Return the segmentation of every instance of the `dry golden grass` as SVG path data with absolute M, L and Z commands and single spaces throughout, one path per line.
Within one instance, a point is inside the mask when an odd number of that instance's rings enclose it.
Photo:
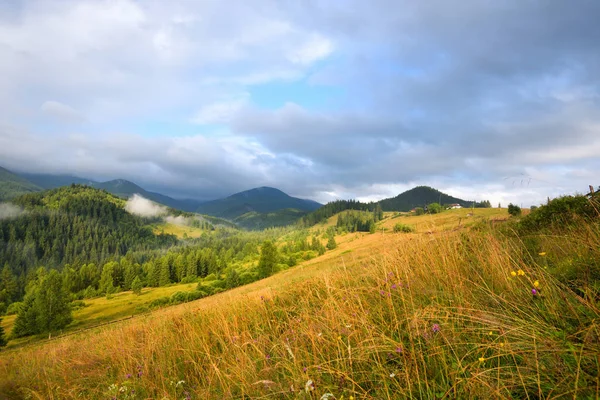
M 139 399 L 305 398 L 318 399 L 330 392 L 336 399 L 457 398 L 596 398 L 600 395 L 599 366 L 600 343 L 599 310 L 593 299 L 576 295 L 546 272 L 549 259 L 557 263 L 579 255 L 600 256 L 600 234 L 597 227 L 587 226 L 566 235 L 539 238 L 547 255 L 528 254 L 518 241 L 505 239 L 490 231 L 450 231 L 431 234 L 352 234 L 338 240 L 339 248 L 309 262 L 259 282 L 192 303 L 174 307 L 122 323 L 0 355 L 0 397 L 44 399 L 96 398 Z M 536 280 L 540 295 L 531 295 Z

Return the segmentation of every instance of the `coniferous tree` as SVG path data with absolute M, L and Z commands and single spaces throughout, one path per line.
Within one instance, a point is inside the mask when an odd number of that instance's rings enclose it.
M 140 276 L 136 276 L 132 282 L 131 287 L 132 290 L 134 294 L 139 295 L 141 295 L 142 290 L 143 286 L 142 282 L 139 277 Z
M 262 246 L 261 251 L 261 255 L 259 261 L 258 270 L 259 274 L 259 278 L 266 278 L 274 273 L 277 259 L 277 249 L 274 244 L 270 241 L 265 241 Z
M 327 245 L 327 249 L 332 250 L 336 248 L 337 246 L 337 244 L 335 240 L 334 235 L 330 235 L 328 241 Z

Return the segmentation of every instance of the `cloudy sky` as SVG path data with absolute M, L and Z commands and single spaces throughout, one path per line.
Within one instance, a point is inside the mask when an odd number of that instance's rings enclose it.
M 563 193 L 584 192 L 589 184 L 600 185 L 600 0 L 435 1 L 265 0 L 238 1 L 164 0 L 9 0 L 0 2 L 0 165 L 17 171 L 63 173 L 104 180 L 125 177 L 149 189 L 180 197 L 213 198 L 258 186 L 275 186 L 291 194 L 324 202 L 338 198 L 370 200 L 393 196 L 416 185 L 427 184 L 463 198 L 529 205 Z

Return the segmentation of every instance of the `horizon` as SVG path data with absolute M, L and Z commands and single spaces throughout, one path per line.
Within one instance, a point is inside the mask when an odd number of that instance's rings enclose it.
M 181 199 L 213 200 L 260 186 L 275 187 L 292 196 L 324 203 L 338 199 L 355 199 L 366 202 L 394 197 L 416 186 L 429 186 L 457 198 L 529 207 L 564 194 L 585 193 L 589 185 L 598 186 L 597 173 L 600 167 L 600 54 L 598 50 L 600 2 L 563 3 L 506 1 L 501 4 L 470 1 L 452 4 L 440 0 L 423 5 L 382 0 L 366 5 L 357 1 L 277 4 L 268 1 L 219 3 L 64 0 L 55 2 L 27 0 L 0 4 L 0 72 L 0 165 L 14 172 L 72 175 L 101 182 L 122 178 L 150 191 Z

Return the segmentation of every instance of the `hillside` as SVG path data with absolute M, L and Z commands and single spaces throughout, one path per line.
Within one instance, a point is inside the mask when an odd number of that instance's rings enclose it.
M 527 223 L 527 242 L 517 234 L 522 224 L 516 218 L 502 224 L 487 223 L 486 216 L 508 216 L 505 209 L 474 210 L 478 221 L 464 222 L 468 210 L 453 210 L 441 214 L 392 218 L 393 214 L 386 215 L 383 221 L 409 221 L 417 225 L 439 222 L 439 230 L 410 233 L 359 233 L 336 236 L 338 248 L 260 281 L 194 302 L 145 315 L 109 326 L 0 353 L 0 397 L 66 398 L 130 398 L 132 393 L 138 398 L 301 398 L 305 399 L 428 398 L 597 398 L 598 310 L 596 306 L 598 277 L 588 272 L 598 270 L 600 235 L 597 214 L 587 215 L 585 219 L 573 219 L 565 225 L 555 213 L 552 223 L 535 232 Z M 112 300 L 122 309 L 139 303 L 144 295 L 155 296 L 150 290 L 139 297 L 123 292 L 115 300 L 96 299 L 78 315 L 90 314 L 92 309 L 109 309 Z M 282 249 L 296 239 L 290 236 Z M 579 204 L 568 199 L 564 204 Z
M 297 209 L 283 209 L 272 212 L 264 213 L 258 213 L 254 211 L 249 212 L 234 218 L 233 222 L 234 222 L 241 227 L 252 230 L 261 230 L 273 227 L 279 227 L 293 224 L 306 214 L 306 211 L 302 211 Z
M 390 198 L 379 201 L 380 205 L 384 211 L 398 211 L 407 212 L 416 207 L 423 207 L 431 203 L 448 204 L 459 204 L 463 207 L 471 207 L 473 202 L 453 197 L 443 193 L 433 188 L 425 186 L 419 186 L 404 192 L 393 198 Z
M 202 214 L 212 215 L 233 220 L 234 219 L 250 212 L 263 213 L 269 213 L 284 209 L 296 209 L 302 211 L 312 211 L 320 207 L 320 204 L 310 200 L 306 200 L 292 197 L 277 189 L 268 187 L 261 187 L 238 193 L 225 198 L 211 201 L 200 205 L 197 211 Z
M 23 194 L 35 192 L 42 190 L 41 188 L 28 180 L 17 175 L 8 170 L 0 167 L 0 202 L 12 199 Z

